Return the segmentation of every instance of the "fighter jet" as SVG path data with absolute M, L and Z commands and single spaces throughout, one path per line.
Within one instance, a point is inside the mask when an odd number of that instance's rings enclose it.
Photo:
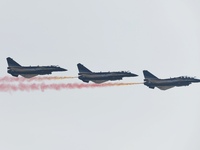
M 122 72 L 93 72 L 86 68 L 86 67 L 79 63 L 78 65 L 77 63 L 77 66 L 79 71 L 78 75 L 80 76 L 78 78 L 84 82 L 89 83 L 89 81 L 93 81 L 92 82 L 100 84 L 101 83 L 111 80 L 111 81 L 116 80 L 122 80 L 123 77 L 132 77 L 139 76 L 130 72 L 120 71 Z
M 12 58 L 8 57 L 7 60 L 8 65 L 7 70 L 8 68 L 7 72 L 13 76 L 15 77 L 19 77 L 17 76 L 20 75 L 26 78 L 29 78 L 39 75 L 51 74 L 54 71 L 67 71 L 67 70 L 58 66 L 22 66 L 13 60 Z
M 155 76 L 148 71 L 146 70 L 144 70 L 143 73 L 145 78 L 144 81 L 145 81 L 144 84 L 145 85 L 152 89 L 154 89 L 156 87 L 160 89 L 161 90 L 166 90 L 172 88 L 176 86 L 178 87 L 183 86 L 187 86 L 191 84 L 192 83 L 200 82 L 200 79 L 196 79 L 191 77 L 184 77 L 184 76 L 172 78 L 164 79 L 160 79 Z

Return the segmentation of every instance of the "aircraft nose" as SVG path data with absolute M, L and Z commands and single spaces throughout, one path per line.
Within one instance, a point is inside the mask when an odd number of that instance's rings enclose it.
M 200 82 L 200 79 L 194 79 L 194 82 Z
M 68 70 L 64 68 L 60 68 L 60 71 L 66 71 Z
M 131 73 L 132 76 L 139 76 L 137 74 Z

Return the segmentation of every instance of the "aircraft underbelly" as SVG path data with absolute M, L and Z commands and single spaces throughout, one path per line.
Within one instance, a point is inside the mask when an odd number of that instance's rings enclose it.
M 109 80 L 90 80 L 93 82 L 98 84 L 103 83 Z
M 186 86 L 190 84 L 191 83 L 185 82 L 165 82 L 161 83 L 155 83 L 155 86 L 170 86 L 168 87 L 173 86 Z
M 115 78 L 101 77 L 102 78 L 98 77 L 94 77 L 90 78 L 85 78 L 85 80 L 94 82 L 95 83 L 99 83 L 97 84 L 105 82 L 110 80 L 111 81 L 117 80 L 121 80 L 121 78 Z
M 26 78 L 31 78 L 38 75 L 39 74 L 19 74 L 22 76 Z
M 37 71 L 33 70 L 28 70 L 30 71 L 25 70 L 21 70 L 19 71 L 15 71 L 15 73 L 19 74 L 30 75 L 28 74 L 33 75 L 37 74 L 38 75 L 51 74 L 51 71 L 42 70 L 38 71 L 37 69 Z
M 155 83 L 151 84 L 151 85 L 156 87 L 162 90 L 167 90 L 176 86 L 178 87 L 183 86 L 187 86 L 191 83 L 185 82 L 159 82 Z
M 157 88 L 159 88 L 161 90 L 167 90 L 174 87 L 175 86 L 157 86 Z
M 105 81 L 110 80 L 121 80 L 122 78 L 123 77 L 118 77 L 114 76 L 110 77 L 106 76 L 86 76 L 88 77 L 83 77 L 89 80 L 98 80 L 102 81 L 107 80 Z

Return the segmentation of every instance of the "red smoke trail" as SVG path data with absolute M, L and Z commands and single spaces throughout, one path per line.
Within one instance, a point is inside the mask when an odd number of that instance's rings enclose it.
M 52 80 L 56 80 L 67 79 L 78 78 L 76 77 L 64 76 L 60 77 L 58 76 L 44 77 L 36 77 L 30 78 L 16 77 L 18 78 L 14 77 L 4 76 L 6 77 L 1 77 L 0 80 L 0 82 L 26 82 L 37 81 Z
M 120 86 L 131 85 L 138 84 L 142 84 L 140 83 L 113 83 L 95 84 L 81 84 L 77 83 L 59 84 L 47 84 L 43 83 L 39 84 L 32 83 L 34 84 L 28 84 L 20 83 L 15 85 L 13 84 L 0 84 L 0 92 L 4 92 L 21 91 L 43 91 L 51 89 L 52 90 L 70 89 L 74 89 L 91 88 L 103 87 Z

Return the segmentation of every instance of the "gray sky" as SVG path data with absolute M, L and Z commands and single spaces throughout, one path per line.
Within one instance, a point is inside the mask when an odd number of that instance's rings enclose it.
M 155 0 L 149 1 L 121 0 L 83 0 L 66 1 L 60 0 L 36 0 L 32 1 L 18 0 L 0 0 L 0 62 L 1 66 L 0 77 L 7 76 L 6 70 L 7 64 L 5 58 L 10 56 L 23 65 L 58 65 L 68 69 L 69 72 L 55 73 L 51 76 L 77 76 L 76 64 L 80 62 L 95 71 L 113 71 L 128 70 L 140 76 L 135 78 L 125 78 L 122 82 L 143 82 L 142 70 L 147 69 L 160 78 L 165 78 L 184 75 L 200 77 L 200 43 L 200 2 L 196 0 L 175 0 L 161 1 Z M 22 91 L 7 93 L 1 91 L 0 110 L 0 149 L 7 150 L 56 150 L 100 150 L 104 149 L 109 150 L 113 149 L 118 150 L 161 150 L 189 150 L 199 150 L 200 146 L 200 113 L 199 108 L 200 102 L 199 89 L 200 85 L 193 84 L 188 87 L 173 88 L 167 91 L 153 90 L 143 85 L 88 89 L 81 89 L 54 91 L 55 90 L 23 92 Z M 83 83 L 77 79 L 58 81 L 64 83 Z

